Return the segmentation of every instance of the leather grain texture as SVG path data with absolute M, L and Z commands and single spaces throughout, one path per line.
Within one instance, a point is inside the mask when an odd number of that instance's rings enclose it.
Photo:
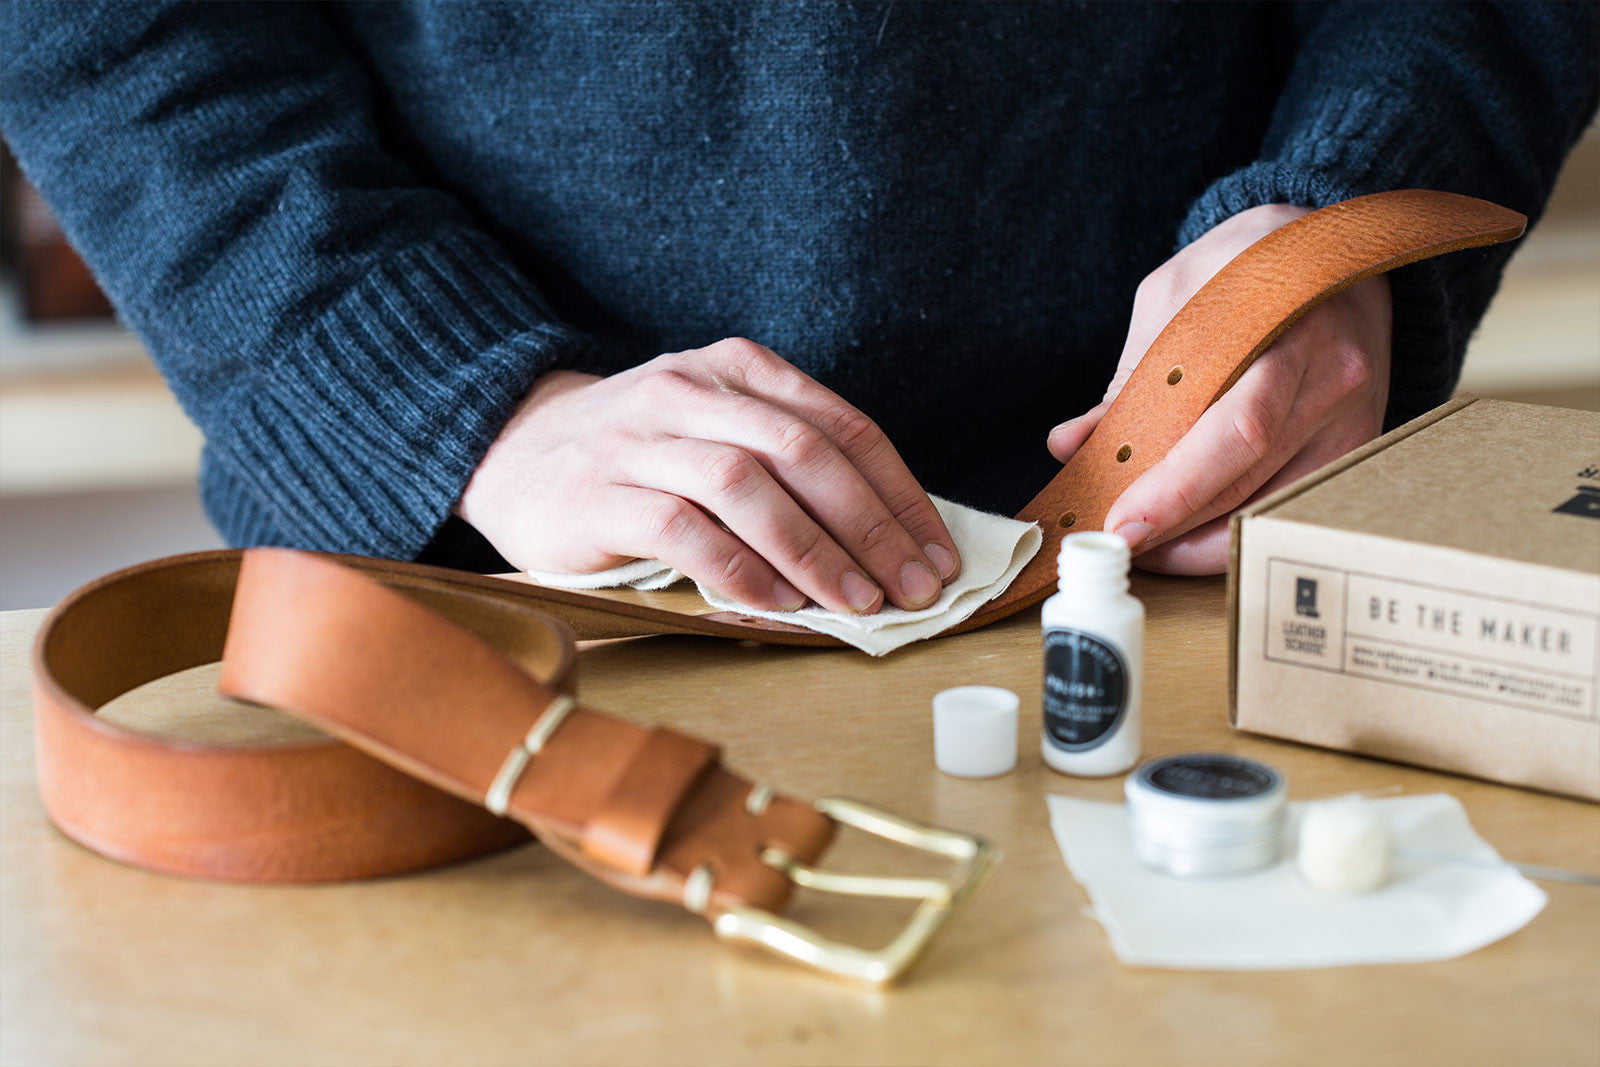
M 702 864 L 714 869 L 713 903 L 781 909 L 792 887 L 759 858 L 772 845 L 813 861 L 831 840 L 833 823 L 810 806 L 777 796 L 757 815 L 744 809 L 753 786 L 719 765 L 715 747 L 669 730 L 641 726 L 579 706 L 525 766 L 510 795 L 507 820 L 480 807 L 507 758 L 561 693 L 573 693 L 576 659 L 571 634 L 504 582 L 412 564 L 259 549 L 173 557 L 110 575 L 71 595 L 46 620 L 35 647 L 34 675 L 41 792 L 48 813 L 65 834 L 114 859 L 174 873 L 234 881 L 316 881 L 398 873 L 475 856 L 524 841 L 529 828 L 555 851 L 627 892 L 681 901 L 685 880 Z M 140 684 L 220 657 L 223 694 L 288 711 L 340 739 L 311 744 L 253 747 L 177 744 L 98 720 L 94 709 Z
M 1056 586 L 1055 556 L 1062 538 L 1075 531 L 1101 529 L 1114 502 L 1133 481 L 1156 463 L 1283 333 L 1315 306 L 1362 280 L 1435 255 L 1512 240 L 1524 233 L 1526 217 L 1483 200 L 1430 190 L 1403 190 L 1358 197 L 1309 213 L 1262 237 L 1220 270 L 1179 310 L 1149 348 L 1095 430 L 1052 481 L 1016 517 L 1041 524 L 1046 539 L 1040 552 L 1005 593 L 951 632 L 968 630 L 1044 600 Z

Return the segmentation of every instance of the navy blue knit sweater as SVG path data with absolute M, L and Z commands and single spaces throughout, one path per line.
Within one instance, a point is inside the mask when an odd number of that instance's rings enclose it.
M 536 375 L 562 365 L 602 372 L 738 334 L 766 343 L 874 416 L 931 491 L 1004 511 L 1022 504 L 1056 469 L 1043 447 L 1047 428 L 1099 400 L 1121 347 L 1136 282 L 1183 244 L 1238 210 L 1273 201 L 1316 206 L 1375 190 L 1422 185 L 1477 195 L 1537 216 L 1566 152 L 1595 107 L 1600 24 L 1594 4 L 1457 5 L 734 3 L 711 4 L 9 4 L 0 23 L 0 129 L 206 436 L 202 498 L 227 538 L 379 555 L 462 560 L 467 540 L 445 520 L 483 452 Z M 1391 424 L 1445 399 L 1508 251 L 1462 253 L 1397 274 Z

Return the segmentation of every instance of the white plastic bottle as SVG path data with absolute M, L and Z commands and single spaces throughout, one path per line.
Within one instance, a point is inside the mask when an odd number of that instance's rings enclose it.
M 1043 759 L 1055 770 L 1077 776 L 1109 776 L 1130 770 L 1139 760 L 1144 608 L 1128 591 L 1129 550 L 1124 539 L 1112 533 L 1084 532 L 1065 537 L 1058 558 L 1059 591 L 1045 602 L 1041 613 L 1044 633 Z

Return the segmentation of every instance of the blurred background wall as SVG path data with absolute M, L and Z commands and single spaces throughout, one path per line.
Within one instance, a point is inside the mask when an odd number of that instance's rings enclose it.
M 0 175 L 0 557 L 0 609 L 46 606 L 93 576 L 143 559 L 222 545 L 201 511 L 194 492 L 201 438 L 185 418 L 137 341 L 117 325 L 90 277 L 60 235 L 46 208 L 5 158 Z M 1469 350 L 1461 389 L 1478 395 L 1600 410 L 1600 128 L 1591 128 L 1569 162 L 1545 217 L 1514 257 L 1502 288 Z

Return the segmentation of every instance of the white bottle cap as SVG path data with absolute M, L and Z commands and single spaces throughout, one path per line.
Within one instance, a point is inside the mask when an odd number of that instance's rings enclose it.
M 1010 772 L 1016 764 L 1019 698 L 1015 693 L 1000 687 L 974 685 L 943 690 L 933 697 L 935 761 L 938 769 L 952 776 L 974 778 L 992 777 Z

